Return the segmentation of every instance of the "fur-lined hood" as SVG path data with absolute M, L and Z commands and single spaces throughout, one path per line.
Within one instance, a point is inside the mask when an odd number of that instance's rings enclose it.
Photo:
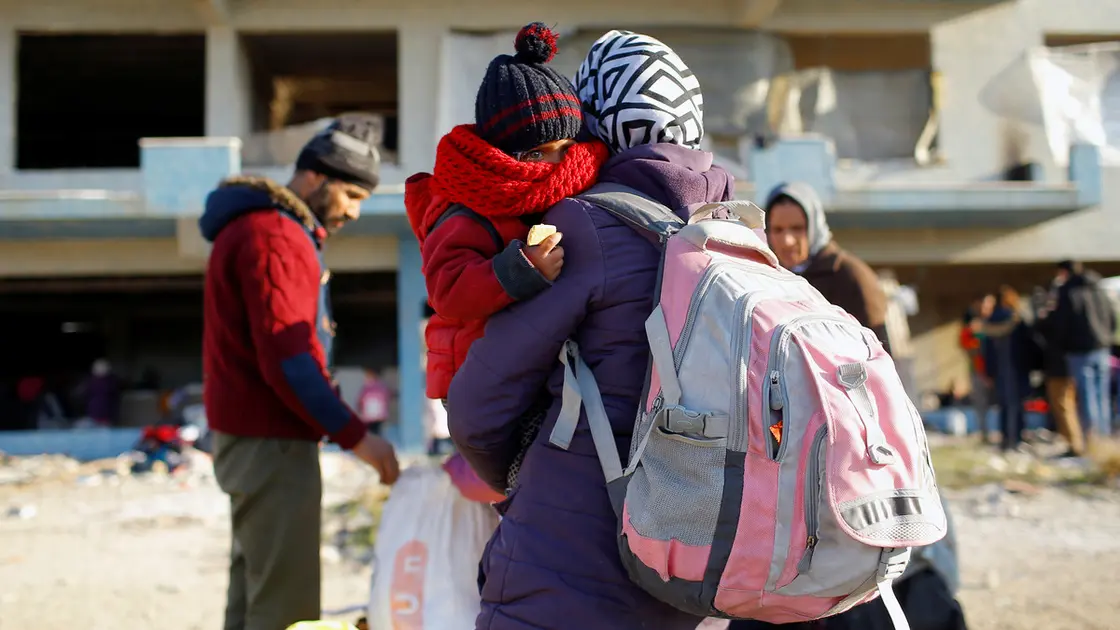
M 263 177 L 235 176 L 223 180 L 207 198 L 203 215 L 199 220 L 200 231 L 206 240 L 213 242 L 224 227 L 238 217 L 248 212 L 259 210 L 274 209 L 286 212 L 303 224 L 306 229 L 320 240 L 322 228 L 308 206 L 289 189 Z

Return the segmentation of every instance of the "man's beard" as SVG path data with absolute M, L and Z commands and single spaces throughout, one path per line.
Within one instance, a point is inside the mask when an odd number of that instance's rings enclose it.
M 327 182 L 323 182 L 319 187 L 312 191 L 305 201 L 309 209 L 318 221 L 328 233 L 332 233 L 337 230 L 340 226 L 336 225 L 334 226 L 330 225 L 328 214 L 330 207 L 330 193 Z

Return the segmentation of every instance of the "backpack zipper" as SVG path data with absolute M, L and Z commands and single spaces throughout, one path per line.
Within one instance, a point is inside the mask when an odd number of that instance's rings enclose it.
M 780 384 L 780 372 L 776 369 L 770 371 L 769 377 L 768 404 L 770 411 L 770 426 L 766 432 L 769 446 L 768 454 L 772 459 L 776 459 L 778 450 L 781 442 L 775 437 L 772 427 L 782 423 L 784 418 L 784 396 Z M 784 431 L 784 422 L 782 427 Z
M 790 401 L 788 389 L 785 385 L 785 380 L 778 365 L 783 365 L 788 352 L 787 347 L 794 330 L 808 323 L 821 321 L 833 322 L 843 324 L 853 324 L 850 320 L 839 316 L 817 313 L 811 313 L 795 316 L 776 328 L 771 337 L 768 359 L 768 366 L 767 373 L 771 375 L 764 385 L 763 400 L 770 401 L 776 401 L 773 391 L 775 385 L 779 388 L 781 399 L 782 419 L 786 416 Z M 784 455 L 789 440 L 783 440 L 778 444 L 777 452 L 772 454 L 772 459 L 779 462 Z M 787 433 L 795 428 L 783 425 L 782 432 Z M 771 425 L 763 427 L 766 433 L 770 433 Z
M 821 490 L 822 474 L 820 458 L 827 434 L 827 425 L 823 425 L 816 431 L 809 454 L 810 460 L 807 464 L 806 485 L 803 492 L 804 500 L 805 522 L 807 535 L 805 552 L 797 567 L 798 575 L 804 575 L 810 571 L 814 551 L 819 541 L 819 506 Z
M 733 358 L 738 360 L 739 364 L 736 370 L 735 392 L 747 392 L 750 357 L 751 324 L 750 319 L 754 309 L 762 300 L 780 299 L 780 296 L 764 291 L 756 291 L 737 300 L 732 321 L 742 322 L 733 332 L 732 339 Z M 747 447 L 748 395 L 737 396 L 728 439 L 728 449 L 745 452 Z M 763 401 L 769 400 L 768 380 L 764 385 Z

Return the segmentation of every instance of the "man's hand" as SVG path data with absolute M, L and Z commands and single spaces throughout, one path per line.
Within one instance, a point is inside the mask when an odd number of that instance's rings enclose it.
M 543 276 L 551 282 L 556 280 L 563 265 L 564 251 L 559 245 L 562 234 L 557 232 L 547 237 L 539 245 L 523 247 L 523 251 L 526 257 Z
M 399 465 L 393 446 L 387 441 L 379 436 L 367 434 L 353 447 L 352 451 L 356 456 L 370 465 L 378 472 L 381 482 L 387 485 L 391 485 L 396 482 L 400 474 Z

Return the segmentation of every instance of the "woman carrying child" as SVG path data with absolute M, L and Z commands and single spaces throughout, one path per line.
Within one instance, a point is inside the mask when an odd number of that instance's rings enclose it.
M 550 445 L 548 438 L 561 407 L 563 368 L 557 358 L 566 339 L 574 339 L 599 385 L 621 458 L 625 461 L 646 372 L 648 348 L 643 324 L 652 310 L 660 251 L 647 238 L 606 211 L 580 199 L 561 199 L 542 219 L 563 234 L 564 267 L 552 286 L 491 316 L 483 338 L 475 340 L 449 391 L 449 427 L 456 446 L 486 482 L 499 485 L 519 451 L 523 415 L 537 404 L 542 387 L 552 394 L 542 427 L 524 459 L 516 486 L 503 505 L 504 516 L 481 562 L 482 609 L 475 626 L 480 629 L 609 629 L 692 630 L 704 621 L 663 604 L 629 581 L 617 549 L 617 522 L 606 491 L 604 477 L 584 419 L 567 451 Z M 589 130 L 610 147 L 613 156 L 602 167 L 598 180 L 630 186 L 677 211 L 683 219 L 690 204 L 728 200 L 733 196 L 733 177 L 713 164 L 712 154 L 698 150 L 702 134 L 702 98 L 697 80 L 673 51 L 653 38 L 614 30 L 596 42 L 580 70 L 577 83 Z

